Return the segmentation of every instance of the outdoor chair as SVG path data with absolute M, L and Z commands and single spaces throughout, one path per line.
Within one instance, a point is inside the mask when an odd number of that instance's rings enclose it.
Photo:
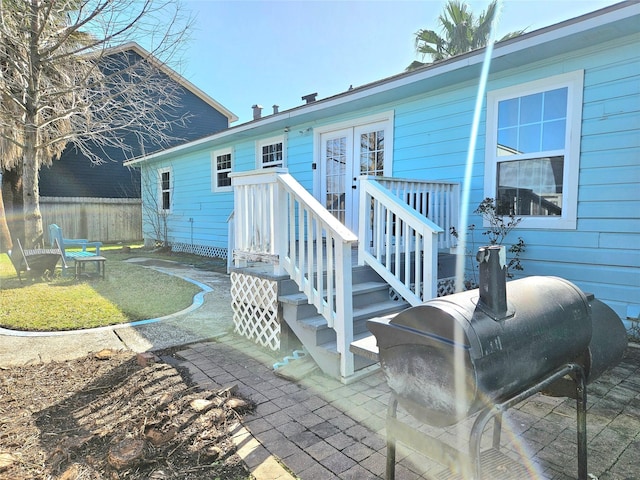
M 104 276 L 104 266 L 105 258 L 100 256 L 100 248 L 103 242 L 95 241 L 90 241 L 87 239 L 76 239 L 64 238 L 61 227 L 53 223 L 49 227 L 49 237 L 52 246 L 56 242 L 60 247 L 65 263 L 65 272 L 66 270 L 66 262 L 74 261 L 75 264 L 76 278 L 81 270 L 83 272 L 84 264 L 88 262 L 95 262 L 99 275 L 102 267 L 102 276 Z M 79 248 L 82 250 L 67 251 L 67 248 Z
M 43 277 L 47 274 L 52 275 L 55 271 L 56 266 L 59 261 L 62 261 L 63 272 L 66 268 L 66 262 L 57 240 L 53 244 L 53 248 L 49 248 L 23 249 L 20 240 L 16 238 L 17 249 L 8 250 L 8 255 L 17 273 L 20 283 L 22 283 L 22 278 L 21 273 L 24 272 L 26 277 L 32 279 L 39 277 Z
M 64 238 L 61 227 L 55 224 L 51 224 L 49 227 L 49 237 L 51 245 L 53 246 L 55 241 L 57 241 L 61 249 L 66 260 L 72 259 L 79 256 L 89 256 L 94 255 L 99 256 L 102 242 L 96 241 L 90 241 L 87 239 L 78 239 Z M 76 252 L 77 251 L 67 252 L 66 248 L 77 248 L 80 247 L 82 251 Z M 86 250 L 88 249 L 93 249 L 94 251 Z

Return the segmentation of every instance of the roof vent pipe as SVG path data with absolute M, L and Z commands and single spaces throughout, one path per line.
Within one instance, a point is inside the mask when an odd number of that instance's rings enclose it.
M 252 106 L 253 112 L 253 119 L 256 120 L 261 118 L 262 114 L 262 108 L 264 108 L 260 105 L 256 104 Z
M 306 103 L 307 105 L 316 101 L 316 96 L 318 95 L 317 91 L 316 93 L 312 93 L 301 97 L 303 101 L 304 99 Z
M 274 115 L 279 113 L 279 106 L 277 105 L 273 105 L 273 113 Z

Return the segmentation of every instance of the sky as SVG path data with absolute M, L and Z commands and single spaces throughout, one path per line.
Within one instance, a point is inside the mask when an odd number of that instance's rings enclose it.
M 414 60 L 424 60 L 415 53 L 415 33 L 420 29 L 438 30 L 437 18 L 443 9 L 446 0 L 290 0 L 286 1 L 204 0 L 184 0 L 184 7 L 195 19 L 191 38 L 185 49 L 181 64 L 175 69 L 184 77 L 240 118 L 233 126 L 252 120 L 252 105 L 257 104 L 264 106 L 263 115 L 270 114 L 275 103 L 282 111 L 303 104 L 302 96 L 317 92 L 320 99 L 372 82 L 400 73 Z M 617 3 L 611 0 L 502 0 L 498 28 L 498 38 L 509 32 L 525 29 L 529 32 Z M 489 1 L 466 1 L 476 15 L 486 9 Z

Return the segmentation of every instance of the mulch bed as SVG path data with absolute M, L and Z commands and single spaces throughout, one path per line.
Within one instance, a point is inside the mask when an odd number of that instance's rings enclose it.
M 190 384 L 189 378 L 173 366 L 123 352 L 104 351 L 78 360 L 7 368 L 0 370 L 0 479 L 56 479 L 61 480 L 116 479 L 248 479 L 252 478 L 243 462 L 236 454 L 229 432 L 237 427 L 242 415 L 254 407 L 248 402 L 235 396 L 233 390 L 203 391 Z

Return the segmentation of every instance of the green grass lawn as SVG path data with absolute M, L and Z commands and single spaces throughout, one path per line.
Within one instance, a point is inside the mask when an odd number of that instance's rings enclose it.
M 79 329 L 110 325 L 158 317 L 177 312 L 191 305 L 194 296 L 201 290 L 190 282 L 124 261 L 134 256 L 158 258 L 154 253 L 135 248 L 124 254 L 121 246 L 101 248 L 101 253 L 106 259 L 106 277 L 77 281 L 71 276 L 56 276 L 50 281 L 25 281 L 21 284 L 7 255 L 0 253 L 0 326 L 16 330 L 45 331 Z M 171 256 L 171 260 L 184 260 L 179 256 Z M 87 272 L 94 267 L 88 264 Z

